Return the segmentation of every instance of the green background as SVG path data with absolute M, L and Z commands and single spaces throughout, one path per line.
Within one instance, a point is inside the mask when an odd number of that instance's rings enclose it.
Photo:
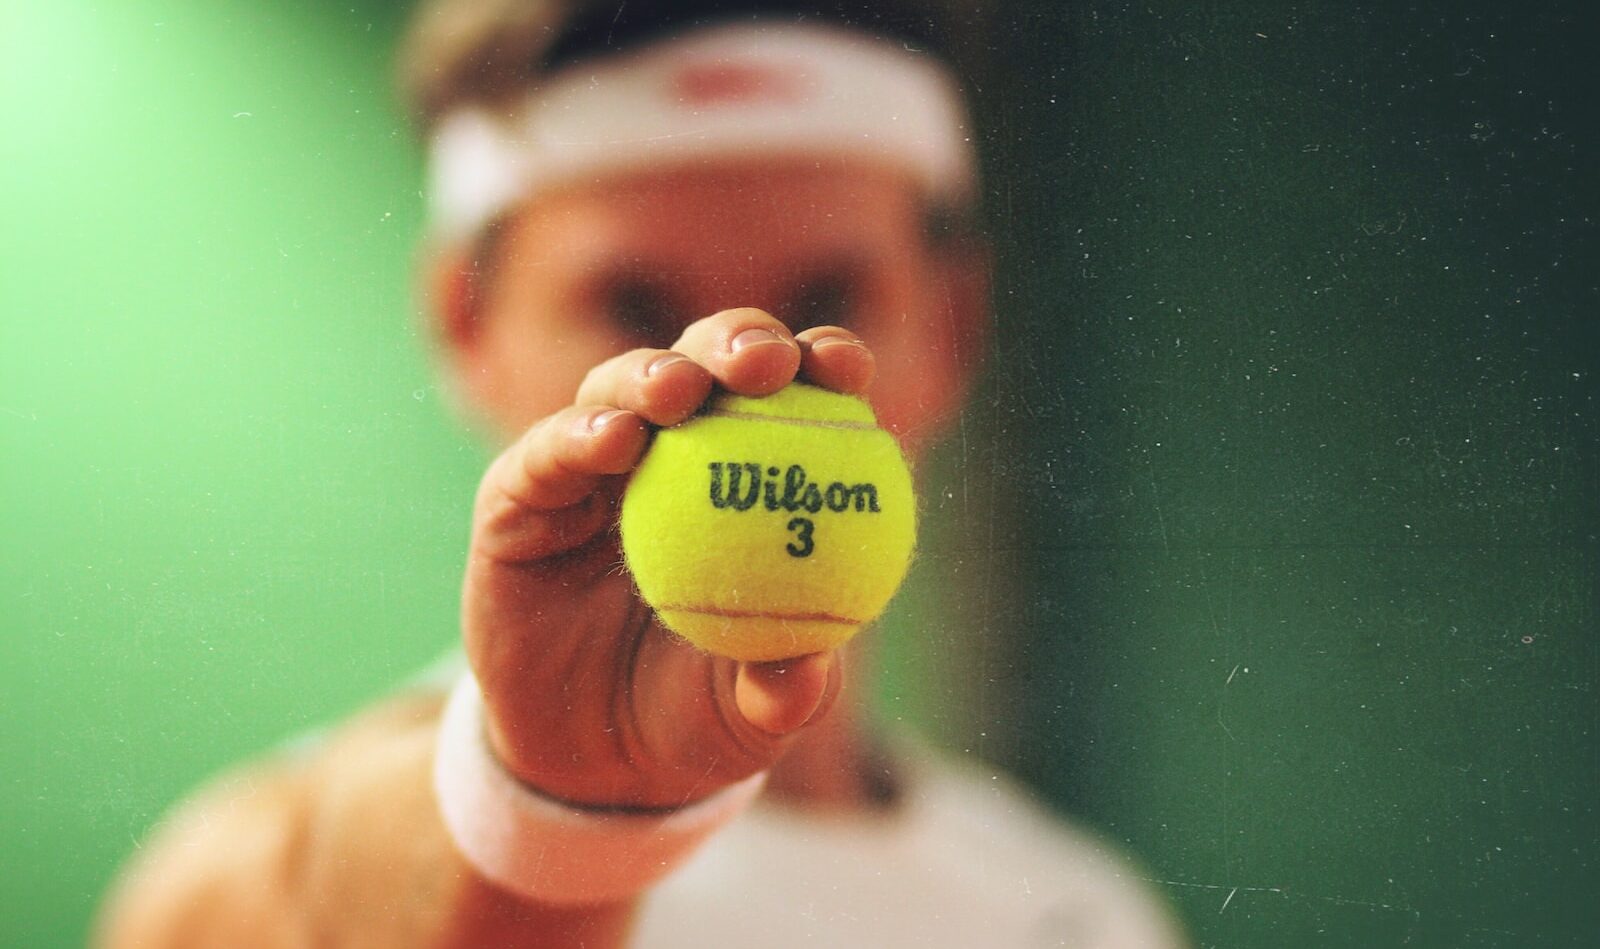
M 982 84 L 989 201 L 999 252 L 995 367 L 929 481 L 932 536 L 898 618 L 885 633 L 884 712 L 1019 770 L 1059 805 L 1129 846 L 1203 946 L 1581 946 L 1600 928 L 1595 799 L 1600 789 L 1594 368 L 1597 341 L 1592 20 L 1577 7 L 1173 3 L 1003 6 L 996 33 L 1004 67 Z M 74 945 L 114 867 L 166 805 L 220 766 L 355 709 L 451 642 L 468 504 L 486 456 L 441 398 L 411 293 L 420 168 L 387 86 L 399 15 L 389 4 L 77 2 L 0 10 L 0 638 L 7 724 L 0 752 L 0 945 Z M 956 631 L 921 634 L 951 609 Z

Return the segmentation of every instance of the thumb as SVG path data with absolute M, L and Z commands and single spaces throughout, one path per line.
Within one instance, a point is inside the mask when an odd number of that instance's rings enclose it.
M 736 677 L 734 696 L 739 713 L 754 727 L 773 736 L 785 735 L 822 716 L 837 694 L 841 679 L 837 652 L 825 652 L 777 661 L 740 663 Z

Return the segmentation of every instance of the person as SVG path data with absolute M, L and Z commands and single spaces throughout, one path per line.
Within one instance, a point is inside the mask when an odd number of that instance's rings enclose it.
M 621 563 L 614 525 L 620 488 L 658 428 L 686 420 L 717 390 L 761 396 L 799 380 L 864 397 L 914 460 L 951 420 L 979 366 L 989 324 L 986 249 L 978 226 L 976 161 L 956 71 L 924 9 L 897 16 L 887 4 L 750 2 L 629 4 L 438 0 L 422 9 L 406 53 L 409 94 L 430 143 L 431 240 L 425 276 L 443 372 L 458 400 L 502 441 L 476 493 L 460 611 L 466 671 L 420 681 L 323 736 L 227 774 L 177 809 L 139 850 L 109 896 L 95 932 L 100 946 L 1082 946 L 1154 949 L 1182 944 L 1177 928 L 1125 860 L 1089 835 L 1056 820 L 1001 775 L 871 727 L 863 682 L 871 633 L 837 653 L 746 664 L 705 655 L 667 632 L 639 600 Z

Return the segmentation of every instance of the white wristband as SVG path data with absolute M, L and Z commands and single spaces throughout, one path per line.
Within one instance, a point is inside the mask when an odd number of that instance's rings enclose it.
M 442 719 L 434 765 L 434 786 L 444 822 L 461 854 L 486 879 L 529 900 L 555 904 L 595 904 L 633 897 L 672 870 L 704 840 L 743 811 L 760 792 L 767 773 L 761 772 L 685 808 L 657 814 L 583 809 L 540 795 L 507 772 L 488 745 L 479 686 L 469 672 L 455 687 Z

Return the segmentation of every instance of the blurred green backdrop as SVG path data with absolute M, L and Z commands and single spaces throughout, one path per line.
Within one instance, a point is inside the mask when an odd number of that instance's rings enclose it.
M 167 804 L 217 768 L 349 709 L 422 664 L 450 640 L 477 452 L 441 407 L 413 312 L 408 264 L 419 220 L 418 167 L 385 83 L 398 14 L 381 3 L 68 2 L 4 5 L 0 20 L 0 151 L 6 171 L 0 178 L 0 427 L 6 660 L 0 678 L 9 711 L 3 753 L 0 945 L 67 946 L 81 942 L 88 914 L 115 866 Z
M 1204 946 L 1579 946 L 1598 931 L 1595 798 L 1600 789 L 1594 368 L 1597 340 L 1592 18 L 1577 5 L 1505 12 L 1492 5 L 1097 3 L 1002 6 L 998 34 L 1007 66 L 985 85 L 990 202 L 1000 253 L 997 366 L 930 483 L 935 536 L 885 641 L 885 711 L 1020 770 L 1060 805 L 1130 846 Z M 0 533 L 0 681 L 10 718 L 0 750 L 0 945 L 74 945 L 107 878 L 162 809 L 216 768 L 361 705 L 451 642 L 468 501 L 485 456 L 442 405 L 413 308 L 409 263 L 420 218 L 419 167 L 386 82 L 400 11 L 379 3 L 68 2 L 0 7 Z M 990 595 L 962 603 L 982 638 L 921 640 L 951 587 Z
M 1026 774 L 1141 853 L 1205 946 L 1566 946 L 1600 941 L 1597 569 L 1596 355 L 1600 353 L 1596 74 L 1588 49 L 1596 28 L 1593 4 L 1084 2 L 1061 12 L 1012 13 L 1007 41 L 1020 63 L 1043 65 L 1003 93 L 1016 142 L 1004 142 L 1018 209 L 1006 233 L 1003 318 L 1018 328 L 1006 365 L 1010 470 L 1030 517 L 1026 660 L 1012 667 L 1028 699 L 1016 759 Z

